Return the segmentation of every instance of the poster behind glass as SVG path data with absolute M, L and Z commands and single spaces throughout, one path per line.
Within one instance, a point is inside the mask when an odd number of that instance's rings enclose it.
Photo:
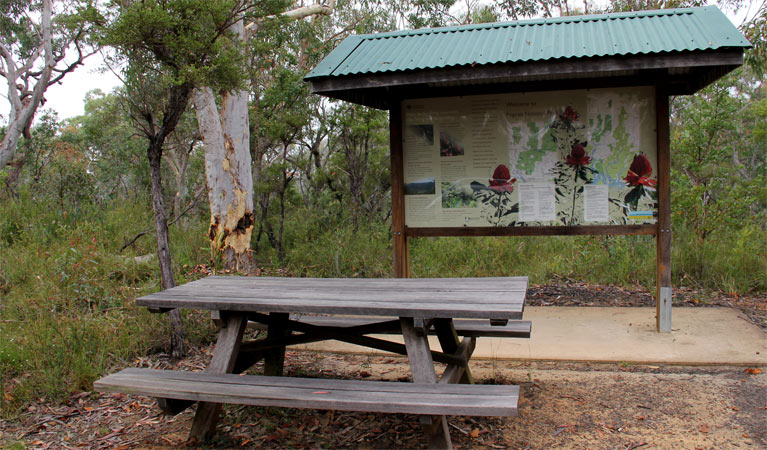
M 403 101 L 404 181 L 406 225 L 410 227 L 622 225 L 655 223 L 657 216 L 657 175 L 654 91 L 652 87 L 600 89 L 503 94 Z

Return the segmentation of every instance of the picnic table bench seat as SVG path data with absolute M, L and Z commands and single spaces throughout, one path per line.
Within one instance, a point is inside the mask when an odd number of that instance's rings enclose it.
M 138 298 L 135 303 L 159 314 L 177 308 L 208 310 L 219 329 L 214 354 L 204 372 L 165 371 L 145 369 L 127 369 L 97 381 L 94 387 L 100 391 L 122 392 L 155 397 L 162 410 L 174 414 L 199 401 L 189 438 L 205 440 L 213 436 L 222 405 L 227 403 L 249 405 L 417 414 L 430 448 L 452 449 L 446 415 L 516 416 L 519 386 L 474 384 L 469 365 L 478 336 L 530 337 L 531 324 L 522 320 L 527 283 L 527 277 L 417 279 L 333 279 L 213 276 Z M 413 383 L 363 380 L 335 380 L 282 377 L 286 346 L 334 340 L 407 356 Z M 256 339 L 244 333 L 251 322 L 266 330 L 266 339 Z M 264 364 L 264 375 L 240 375 L 261 360 Z M 440 351 L 430 349 L 428 334 L 438 337 Z M 400 335 L 405 343 L 383 338 L 377 334 Z M 439 377 L 435 370 L 435 361 L 447 366 Z
M 107 392 L 117 392 L 182 400 L 248 405 L 388 413 L 433 415 L 516 416 L 519 396 L 519 385 L 487 385 L 439 384 L 283 377 L 225 374 L 210 374 L 203 372 L 127 368 L 119 372 L 105 377 L 94 383 L 95 390 Z
M 496 325 L 487 320 L 477 319 L 457 319 L 453 321 L 457 335 L 467 337 L 494 337 L 517 338 L 530 338 L 532 325 L 530 321 L 518 320 L 513 320 L 501 325 Z M 347 327 L 356 327 L 373 324 L 385 318 L 365 317 L 312 316 L 290 315 L 291 320 L 315 326 L 334 327 L 342 328 Z M 259 322 L 250 321 L 247 328 L 266 330 L 267 325 Z M 401 334 L 401 330 L 391 329 L 382 329 L 376 334 Z M 427 329 L 430 336 L 438 334 L 433 325 Z

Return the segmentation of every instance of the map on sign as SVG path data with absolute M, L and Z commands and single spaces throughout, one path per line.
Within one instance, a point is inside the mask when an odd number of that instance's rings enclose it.
M 405 201 L 406 225 L 411 227 L 526 226 L 655 223 L 657 215 L 655 109 L 653 88 L 635 87 L 474 96 L 413 100 L 403 102 Z

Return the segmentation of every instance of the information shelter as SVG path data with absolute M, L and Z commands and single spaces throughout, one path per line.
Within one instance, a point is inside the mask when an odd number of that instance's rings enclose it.
M 655 236 L 657 249 L 657 330 L 671 332 L 670 193 L 669 96 L 693 94 L 743 63 L 743 51 L 751 45 L 715 6 L 543 19 L 349 36 L 306 77 L 314 93 L 390 111 L 390 124 L 394 266 L 396 277 L 409 277 L 408 238 L 430 236 L 480 236 L 638 234 Z

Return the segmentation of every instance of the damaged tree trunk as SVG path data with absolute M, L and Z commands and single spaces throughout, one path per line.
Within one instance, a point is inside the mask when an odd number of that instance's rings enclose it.
M 198 122 L 205 147 L 205 168 L 211 214 L 209 232 L 210 243 L 213 251 L 221 253 L 226 268 L 241 271 L 250 271 L 252 263 L 248 252 L 254 223 L 253 208 L 253 183 L 251 171 L 251 157 L 249 145 L 248 93 L 243 90 L 232 93 L 224 93 L 220 113 L 217 108 L 213 91 L 208 87 L 197 89 L 194 94 L 194 100 Z M 243 26 L 241 21 L 234 27 L 243 33 Z
M 215 94 L 209 87 L 195 89 L 193 97 L 198 123 L 205 147 L 205 166 L 211 215 L 209 233 L 211 249 L 221 255 L 226 269 L 249 272 L 254 264 L 249 253 L 252 232 L 254 225 L 254 195 L 248 107 L 249 94 L 247 90 L 223 93 L 221 109 L 217 108 Z M 281 16 L 296 20 L 315 15 L 330 15 L 334 9 L 336 0 L 330 0 L 327 5 L 319 4 L 283 12 Z M 241 19 L 228 29 L 241 42 L 246 42 L 249 32 Z M 248 28 L 258 27 L 258 22 L 248 24 Z

